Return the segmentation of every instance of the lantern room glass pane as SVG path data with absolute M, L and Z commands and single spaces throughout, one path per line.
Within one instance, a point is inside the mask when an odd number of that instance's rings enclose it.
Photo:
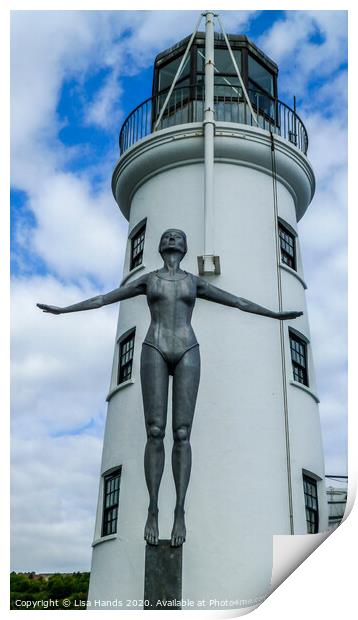
M 220 97 L 231 98 L 236 100 L 242 97 L 242 90 L 240 84 L 239 79 L 234 77 L 216 76 L 214 83 L 214 97 Z
M 182 104 L 182 102 L 189 98 L 190 91 L 189 89 L 190 81 L 189 76 L 176 84 L 168 103 L 168 109 L 170 114 L 172 112 Z M 164 104 L 164 96 L 163 99 Z
M 251 101 L 254 107 L 257 111 L 266 115 L 272 119 L 276 118 L 275 117 L 275 103 L 273 99 L 262 91 L 258 90 L 258 88 L 253 82 L 249 80 L 249 91 L 248 93 Z
M 217 47 L 214 51 L 215 74 L 226 74 L 237 75 L 236 70 L 233 63 L 228 50 L 226 49 L 217 49 Z M 205 72 L 205 52 L 204 48 L 198 48 L 197 53 L 197 72 Z M 241 73 L 241 50 L 232 50 L 235 60 Z
M 250 55 L 248 57 L 248 73 L 249 79 L 251 79 L 259 86 L 272 96 L 274 95 L 274 84 L 273 75 L 267 70 Z
M 159 91 L 167 89 L 171 86 L 180 64 L 183 57 L 183 55 L 177 57 L 159 70 L 158 87 Z M 181 73 L 179 79 L 183 78 L 189 75 L 190 69 L 189 61 L 190 57 L 190 53 L 187 58 Z
M 237 73 L 228 50 L 220 49 L 216 49 L 214 53 L 215 73 L 226 74 L 237 74 Z M 237 65 L 241 73 L 241 54 L 240 50 L 233 50 L 233 54 Z

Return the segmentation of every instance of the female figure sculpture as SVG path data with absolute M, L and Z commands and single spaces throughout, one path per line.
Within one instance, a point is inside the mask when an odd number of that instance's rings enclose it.
M 145 477 L 149 495 L 149 505 L 144 537 L 148 544 L 157 545 L 159 537 L 158 524 L 158 494 L 164 467 L 164 437 L 166 425 L 169 375 L 173 375 L 173 403 L 172 420 L 173 436 L 172 467 L 176 490 L 176 502 L 171 540 L 171 546 L 181 546 L 185 540 L 186 533 L 184 515 L 184 505 L 191 469 L 191 455 L 190 436 L 200 377 L 200 361 L 199 346 L 190 322 L 196 298 L 200 298 L 256 314 L 281 320 L 298 318 L 303 312 L 276 312 L 217 288 L 201 278 L 180 269 L 180 264 L 187 251 L 186 235 L 182 230 L 170 229 L 163 233 L 158 248 L 164 263 L 162 268 L 141 277 L 104 295 L 98 296 L 64 308 L 40 304 L 36 305 L 45 312 L 57 314 L 94 309 L 139 295 L 146 295 L 151 317 L 151 322 L 142 347 L 141 362 L 141 380 L 147 440 L 144 459 Z

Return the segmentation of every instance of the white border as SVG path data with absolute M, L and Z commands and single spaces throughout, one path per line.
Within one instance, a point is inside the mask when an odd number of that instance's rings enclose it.
M 355 609 L 357 536 L 357 509 L 355 506 L 348 519 L 254 612 L 256 618 L 281 620 L 288 617 L 293 620 L 318 616 L 327 620 L 352 618 Z M 9 113 L 8 97 L 3 95 L 1 102 L 3 165 L 2 169 L 0 242 L 1 262 L 0 282 L 2 291 L 9 291 L 9 245 L 8 232 L 9 228 L 8 201 L 9 173 L 8 155 Z M 269 9 L 332 10 L 349 10 L 349 21 L 350 61 L 357 57 L 356 42 L 357 24 L 355 4 L 350 0 L 345 3 L 329 0 L 322 2 L 303 1 L 295 2 L 274 2 Z M 3 84 L 9 84 L 9 10 L 49 10 L 49 2 L 27 2 L 20 0 L 16 2 L 2 2 L 0 18 L 3 70 L 1 74 Z M 3 411 L 9 411 L 9 362 L 9 338 L 8 334 L 9 318 L 8 304 L 2 303 L 2 332 L 1 345 L 3 360 L 1 377 L 5 380 L 2 392 Z M 118 1 L 108 0 L 100 5 L 97 0 L 88 0 L 76 3 L 64 0 L 51 3 L 51 9 L 74 10 L 105 10 L 109 9 L 122 10 L 129 6 Z M 353 441 L 357 427 L 356 416 L 350 414 L 349 431 L 349 448 L 350 504 L 355 493 L 357 474 L 357 451 Z M 358 230 L 356 214 L 353 210 L 353 183 L 350 183 L 349 201 L 352 206 L 350 210 L 350 266 L 357 264 L 357 243 L 351 236 Z M 1 566 L 4 577 L 1 581 L 1 607 L 4 614 L 8 613 L 8 577 L 9 555 L 7 545 L 6 550 L 7 562 L 3 560 Z M 6 444 L 2 451 L 2 472 L 7 475 L 2 488 L 8 489 L 8 460 L 9 450 L 7 444 L 9 423 L 3 415 L 2 424 Z M 356 400 L 357 362 L 352 356 L 350 363 L 350 391 L 349 406 L 353 414 Z M 267 9 L 267 2 L 256 2 L 254 6 L 218 1 L 215 10 Z M 152 3 L 132 3 L 130 9 L 165 10 L 169 6 L 163 2 Z M 202 3 L 181 1 L 180 6 L 170 5 L 171 9 L 203 10 Z M 227 614 L 200 612 L 176 612 L 186 614 L 184 618 L 213 615 L 227 618 Z M 9 532 L 9 516 L 4 503 L 1 518 L 2 531 Z M 356 322 L 350 321 L 350 342 L 357 340 Z M 357 290 L 352 277 L 350 293 L 350 306 L 352 307 Z M 350 139 L 350 153 L 351 170 L 355 171 L 353 141 Z M 137 612 L 121 612 L 121 618 L 134 618 L 141 614 Z M 354 132 L 356 125 L 353 118 L 354 110 L 351 106 L 350 133 Z M 355 101 L 353 92 L 357 86 L 350 77 L 350 91 L 351 101 Z M 65 617 L 76 612 L 76 618 L 80 612 L 67 611 Z M 165 618 L 166 612 L 161 612 L 161 618 Z M 232 612 L 229 617 L 235 617 L 236 613 Z M 351 68 L 350 76 L 354 74 Z

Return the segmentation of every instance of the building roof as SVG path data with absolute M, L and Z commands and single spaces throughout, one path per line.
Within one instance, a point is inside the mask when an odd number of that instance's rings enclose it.
M 253 55 L 258 57 L 263 62 L 270 67 L 273 72 L 278 73 L 278 65 L 261 50 L 245 35 L 237 35 L 229 34 L 228 37 L 230 44 L 237 44 L 241 47 L 246 47 Z M 155 59 L 155 64 L 160 64 L 163 59 L 167 60 L 172 55 L 174 56 L 180 48 L 185 48 L 189 41 L 191 35 L 189 35 L 169 48 L 159 53 Z M 205 38 L 205 32 L 197 32 L 193 44 L 203 45 Z M 226 47 L 224 36 L 220 33 L 215 32 L 215 45 L 218 44 L 221 46 Z

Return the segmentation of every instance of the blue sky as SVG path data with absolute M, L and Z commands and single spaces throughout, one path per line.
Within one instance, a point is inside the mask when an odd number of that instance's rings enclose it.
M 34 308 L 37 301 L 65 305 L 116 287 L 121 279 L 127 224 L 112 198 L 110 184 L 113 168 L 118 156 L 118 135 L 123 120 L 132 109 L 151 94 L 152 64 L 156 54 L 191 33 L 197 19 L 197 11 L 93 11 L 16 11 L 12 13 L 12 151 L 11 180 L 12 298 L 13 540 L 13 570 L 88 570 L 96 505 L 102 441 L 106 409 L 104 400 L 108 389 L 118 309 L 110 306 L 97 313 L 67 316 L 60 329 L 55 329 L 56 317 L 44 316 Z M 338 11 L 222 11 L 227 32 L 246 34 L 279 65 L 279 98 L 291 105 L 296 94 L 299 112 L 311 139 L 308 155 L 316 172 L 317 187 L 316 196 L 299 226 L 306 281 L 309 312 L 319 394 L 327 473 L 346 474 L 346 323 L 347 13 Z M 35 543 L 39 535 L 42 541 L 41 548 Z

